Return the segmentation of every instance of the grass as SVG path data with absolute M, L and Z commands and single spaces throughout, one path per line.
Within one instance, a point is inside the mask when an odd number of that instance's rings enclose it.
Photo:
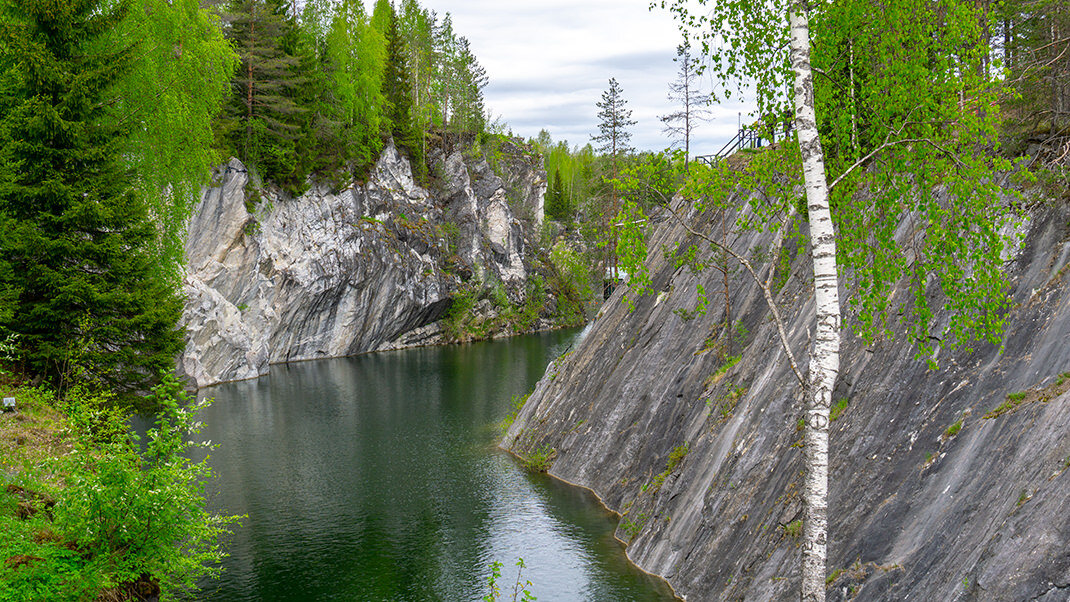
M 983 419 L 990 419 L 998 417 L 1006 413 L 1014 411 L 1018 406 L 1022 404 L 1026 397 L 1026 392 L 1022 391 L 1007 394 L 1005 401 L 999 406 L 993 410 L 983 415 Z
M 1055 382 L 1055 386 L 1061 386 L 1068 380 L 1070 380 L 1070 372 L 1065 372 L 1060 374 L 1057 378 Z
M 708 389 L 720 382 L 730 369 L 741 361 L 741 355 L 736 355 L 726 358 L 719 368 L 704 380 L 704 387 Z
M 802 519 L 798 519 L 787 524 L 781 526 L 782 533 L 787 536 L 797 541 L 801 537 L 803 530 L 803 523 Z
M 689 451 L 689 443 L 685 443 L 676 447 L 671 451 L 667 463 L 667 469 L 654 477 L 651 483 L 652 492 L 659 490 L 665 480 L 686 456 Z M 645 485 L 641 489 L 644 493 L 649 488 Z
M 826 578 L 826 587 L 830 586 L 833 583 L 847 570 L 843 568 L 838 568 L 831 572 Z
M 547 445 L 544 445 L 521 458 L 523 466 L 530 471 L 535 472 L 547 472 L 556 456 L 556 450 Z
M 847 407 L 850 400 L 846 397 L 841 399 L 832 406 L 830 410 L 830 421 L 834 422 L 838 420 Z
M 15 397 L 18 405 L 17 413 L 0 413 L 0 472 L 10 478 L 21 473 L 26 466 L 42 466 L 49 460 L 67 454 L 71 448 L 70 441 L 63 435 L 68 426 L 65 416 L 54 407 L 54 402 L 50 393 L 36 388 L 0 385 L 0 398 Z
M 1016 411 L 1022 405 L 1035 402 L 1047 403 L 1070 389 L 1070 372 L 1064 372 L 1059 374 L 1051 384 L 1043 388 L 1033 388 L 1028 390 L 1009 393 L 1003 403 L 988 413 L 984 414 L 983 418 L 988 419 L 995 418 L 1007 413 Z
M 1016 507 L 1020 507 L 1032 497 L 1032 496 L 1027 489 L 1023 489 L 1020 494 L 1016 503 Z
M 944 435 L 945 439 L 953 437 L 960 431 L 963 425 L 963 421 L 964 420 L 960 419 L 951 425 L 945 430 Z

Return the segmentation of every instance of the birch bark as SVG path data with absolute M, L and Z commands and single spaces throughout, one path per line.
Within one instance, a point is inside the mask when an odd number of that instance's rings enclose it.
M 828 437 L 831 396 L 839 368 L 840 326 L 841 321 L 836 260 L 836 237 L 831 217 L 823 152 L 817 128 L 811 64 L 807 4 L 804 0 L 796 0 L 790 8 L 791 62 L 794 73 L 795 122 L 800 146 L 810 227 L 811 253 L 814 273 L 816 333 L 811 349 L 806 395 L 807 403 L 804 436 L 805 479 L 804 484 L 804 521 L 801 599 L 805 602 L 823 602 L 825 598 L 825 577 L 827 545 L 828 467 Z

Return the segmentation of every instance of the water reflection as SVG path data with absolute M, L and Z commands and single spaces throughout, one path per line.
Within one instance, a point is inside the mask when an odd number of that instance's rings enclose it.
M 575 332 L 539 335 L 492 343 L 413 350 L 275 367 L 268 378 L 219 386 L 203 392 L 217 399 L 205 416 L 204 438 L 223 443 L 210 457 L 217 477 L 211 485 L 213 507 L 248 516 L 231 541 L 223 577 L 206 585 L 204 596 L 212 600 L 407 600 L 481 600 L 490 561 L 505 562 L 504 579 L 515 576 L 514 559 L 522 556 L 530 568 L 525 572 L 541 601 L 629 601 L 672 600 L 662 585 L 628 565 L 612 533 L 615 523 L 586 492 L 520 470 L 510 457 L 493 449 L 494 425 L 509 411 L 511 397 L 529 390 L 551 358 L 561 353 L 575 336 Z

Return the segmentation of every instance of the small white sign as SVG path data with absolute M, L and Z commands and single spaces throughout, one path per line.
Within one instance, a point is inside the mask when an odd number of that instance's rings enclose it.
M 16 407 L 16 398 L 3 398 L 3 405 L 5 409 L 12 408 Z

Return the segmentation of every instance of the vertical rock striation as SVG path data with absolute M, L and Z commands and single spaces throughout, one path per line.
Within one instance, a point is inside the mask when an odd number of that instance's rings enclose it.
M 195 387 L 264 375 L 272 363 L 350 355 L 382 348 L 436 342 L 442 337 L 432 323 L 443 315 L 466 272 L 475 271 L 479 282 L 501 282 L 521 296 L 528 273 L 525 228 L 514 212 L 541 205 L 542 200 L 516 194 L 519 189 L 538 195 L 545 191 L 545 175 L 537 164 L 511 173 L 518 181 L 511 186 L 495 175 L 484 159 L 466 161 L 461 152 L 440 158 L 443 194 L 435 195 L 415 183 L 409 163 L 390 145 L 365 183 L 336 192 L 317 184 L 296 200 L 269 190 L 255 203 L 246 168 L 234 158 L 220 171 L 217 184 L 207 189 L 189 224 L 186 241 L 187 271 L 184 279 L 187 346 L 177 364 Z M 450 234 L 446 222 L 455 223 L 460 235 Z M 508 194 L 517 196 L 515 203 L 505 202 Z M 472 173 L 482 177 L 473 185 Z
M 948 316 L 939 314 L 931 335 L 938 343 L 939 371 L 919 360 L 901 328 L 894 339 L 867 345 L 845 329 L 841 371 L 832 399 L 844 408 L 830 427 L 829 600 L 1066 600 L 1070 591 L 1070 406 L 1070 357 L 1070 207 L 1036 208 L 1022 225 L 1023 241 L 1007 258 L 1013 298 L 1003 347 L 976 343 L 973 350 L 947 348 L 940 340 Z M 640 298 L 631 313 L 615 292 L 586 337 L 571 354 L 550 366 L 501 444 L 519 454 L 555 449 L 550 474 L 594 490 L 610 508 L 624 515 L 617 536 L 629 542 L 628 555 L 642 568 L 665 577 L 687 601 L 799 599 L 801 493 L 803 400 L 780 347 L 759 289 L 737 269 L 730 287 L 733 350 L 720 334 L 726 315 L 719 274 L 712 270 L 698 276 L 654 250 L 651 255 L 654 294 Z M 812 336 L 813 290 L 809 259 L 789 245 L 794 262 L 778 296 L 796 358 L 804 358 Z M 650 248 L 682 251 L 695 241 L 670 220 L 656 229 Z M 770 236 L 744 233 L 733 245 L 740 250 L 763 248 L 767 257 L 778 257 Z M 710 300 L 705 315 L 684 319 L 697 304 L 696 283 L 703 283 Z M 901 286 L 893 291 L 893 305 L 909 292 Z M 742 359 L 726 367 L 725 357 L 739 353 Z M 899 235 L 911 234 L 906 222 Z

